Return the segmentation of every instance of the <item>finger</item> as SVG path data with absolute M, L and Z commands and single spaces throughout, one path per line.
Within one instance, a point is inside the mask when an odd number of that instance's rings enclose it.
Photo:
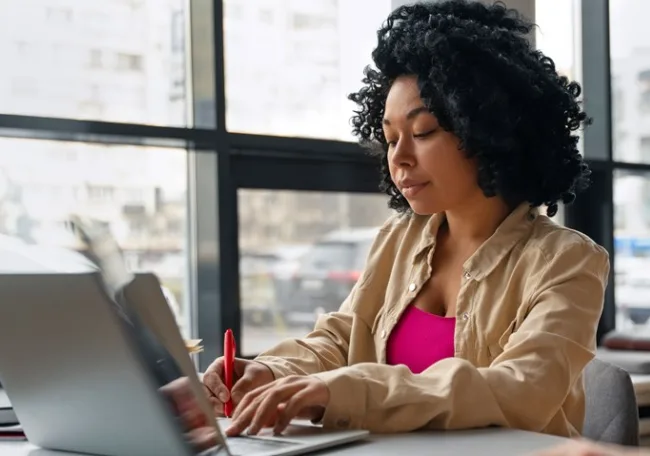
M 268 384 L 260 387 L 256 388 L 244 395 L 242 399 L 236 407 L 232 419 L 236 420 L 241 413 L 245 410 L 262 394 L 269 389 L 273 387 L 274 384 Z
M 269 390 L 258 398 L 259 405 L 255 407 L 254 414 L 248 429 L 248 433 L 252 435 L 256 435 L 264 425 L 268 423 L 274 416 L 277 417 L 277 411 L 280 404 L 290 399 L 295 394 L 300 391 L 304 386 L 300 383 L 288 383 L 290 384 L 279 385 Z
M 248 406 L 244 408 L 239 407 L 241 411 L 237 418 L 232 421 L 230 425 L 225 432 L 227 436 L 237 436 L 241 434 L 248 426 L 255 412 L 255 405 L 251 406 Z
M 313 388 L 305 388 L 298 391 L 289 398 L 286 403 L 285 406 L 278 409 L 278 416 L 274 428 L 274 433 L 279 434 L 283 432 L 292 420 L 297 417 L 301 410 L 311 405 L 309 399 L 314 393 Z
M 185 377 L 181 377 L 161 387 L 160 390 L 165 395 L 172 400 L 178 414 L 182 414 L 195 407 L 196 405 L 196 401 L 190 387 L 188 379 Z
M 226 429 L 226 434 L 229 436 L 236 436 L 242 433 L 249 425 L 256 411 L 263 396 L 267 390 L 271 388 L 270 384 L 258 388 L 246 394 L 239 405 L 235 410 L 234 416 L 228 429 Z
M 231 394 L 234 406 L 237 406 L 242 399 L 250 392 L 255 389 L 254 375 L 250 373 L 245 373 L 234 385 Z
M 224 415 L 224 406 L 222 402 L 218 399 L 214 397 L 210 397 L 209 400 L 212 407 L 214 411 L 216 417 L 223 417 Z
M 195 429 L 206 426 L 207 424 L 207 420 L 204 414 L 198 409 L 189 410 L 181 415 L 180 417 L 184 427 L 184 429 L 189 431 Z
M 563 444 L 555 447 L 530 454 L 527 456 L 571 456 L 582 455 L 582 451 L 580 451 L 580 447 L 576 448 L 576 443 L 572 442 L 568 444 Z
M 207 398 L 214 398 L 216 399 L 215 395 L 212 392 L 205 384 L 202 384 L 204 392 Z
M 203 451 L 216 446 L 218 443 L 217 432 L 211 427 L 202 427 L 204 428 L 193 429 L 186 434 L 190 443 L 196 450 Z
M 223 373 L 223 358 L 221 357 L 215 360 L 207 369 L 203 376 L 203 384 L 210 390 L 212 394 L 223 402 L 229 401 L 230 393 L 222 381 Z

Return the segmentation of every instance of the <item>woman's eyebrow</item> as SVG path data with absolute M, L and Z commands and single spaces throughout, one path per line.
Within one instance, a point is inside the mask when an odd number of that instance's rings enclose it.
M 425 106 L 421 106 L 413 109 L 407 113 L 406 118 L 407 120 L 411 120 L 420 114 L 424 112 L 428 112 L 428 108 Z M 387 118 L 385 116 L 381 122 L 385 125 L 390 125 L 391 121 Z

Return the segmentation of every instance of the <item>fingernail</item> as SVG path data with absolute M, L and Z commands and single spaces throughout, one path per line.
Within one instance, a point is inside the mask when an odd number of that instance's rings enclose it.
M 220 400 L 223 402 L 227 402 L 229 399 L 229 394 L 225 391 L 221 391 L 218 396 L 219 400 Z

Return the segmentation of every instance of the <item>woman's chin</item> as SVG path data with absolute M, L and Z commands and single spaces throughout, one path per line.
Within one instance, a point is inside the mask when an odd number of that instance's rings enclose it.
M 424 204 L 419 201 L 409 201 L 409 204 L 413 213 L 423 216 L 427 216 L 432 215 L 437 212 L 436 208 L 429 204 Z

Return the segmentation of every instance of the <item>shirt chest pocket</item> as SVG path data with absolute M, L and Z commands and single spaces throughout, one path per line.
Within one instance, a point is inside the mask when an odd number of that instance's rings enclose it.
M 365 326 L 367 331 L 373 335 L 376 333 L 384 313 L 384 301 L 385 297 L 380 288 L 374 285 L 371 277 L 365 279 L 357 285 L 353 295 L 350 307 L 356 318 Z
M 356 345 L 359 349 L 363 345 L 363 353 L 358 353 L 359 358 L 354 357 L 357 361 L 361 360 L 366 361 L 381 362 L 383 357 L 384 343 L 382 336 L 385 332 L 384 328 L 386 316 L 385 296 L 365 284 L 357 288 L 356 293 L 351 305 L 351 309 L 355 316 L 357 322 L 354 326 L 352 336 L 357 343 Z
M 488 362 L 491 364 L 498 356 L 502 354 L 509 339 L 511 335 L 515 332 L 517 325 L 517 320 L 513 319 L 506 327 L 504 331 L 496 331 L 494 335 L 497 336 L 488 340 L 487 347 L 487 352 Z
M 482 349 L 479 356 L 482 365 L 491 365 L 504 351 L 513 334 L 518 331 L 525 317 L 526 311 L 525 298 L 518 293 L 509 292 L 511 293 L 504 293 L 500 296 L 505 296 L 500 302 L 496 296 L 488 302 L 499 302 L 499 304 L 485 307 L 485 312 L 481 314 L 481 318 L 477 322 L 477 334 L 482 342 Z

